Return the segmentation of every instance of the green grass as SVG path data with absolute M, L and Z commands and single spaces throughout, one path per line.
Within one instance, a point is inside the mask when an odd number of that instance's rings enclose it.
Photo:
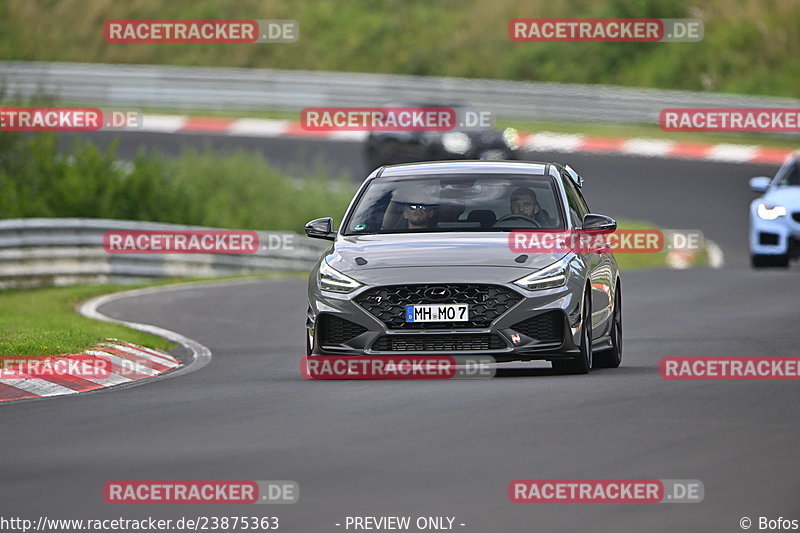
M 667 252 L 664 251 L 655 253 L 615 253 L 615 257 L 618 263 L 620 270 L 625 271 L 652 268 L 663 268 L 667 266 Z M 655 230 L 661 229 L 650 223 L 642 221 L 618 220 L 618 230 Z M 708 259 L 705 250 L 695 256 L 693 266 L 704 266 L 708 264 Z
M 130 285 L 112 284 L 101 285 L 0 291 L 0 358 L 9 356 L 52 355 L 67 353 L 77 353 L 109 338 L 114 338 L 158 349 L 169 349 L 175 346 L 171 341 L 119 325 L 86 318 L 77 312 L 78 304 L 93 297 L 116 292 L 188 281 L 169 279 Z M 281 279 L 291 277 L 305 277 L 308 273 L 288 272 L 271 272 L 254 275 L 193 279 L 192 283 L 207 281 L 221 281 L 229 279 Z
M 104 151 L 89 142 L 75 138 L 66 154 L 59 154 L 56 135 L 43 133 L 27 136 L 0 132 L 0 218 L 53 217 L 86 217 L 152 221 L 236 229 L 301 231 L 306 221 L 323 216 L 341 217 L 352 196 L 355 187 L 343 176 L 333 176 L 321 162 L 303 161 L 309 166 L 293 175 L 288 175 L 275 169 L 258 153 L 242 151 L 222 155 L 208 147 L 200 150 L 187 148 L 177 157 L 168 157 L 156 152 L 141 152 L 127 169 L 118 167 L 115 145 Z
M 167 349 L 173 346 L 170 341 L 119 325 L 87 319 L 76 313 L 75 306 L 81 301 L 107 293 L 130 289 L 130 286 L 114 285 L 101 285 L 88 287 L 82 286 L 77 287 L 0 291 L 0 356 L 31 355 L 52 355 L 66 353 L 77 353 L 110 337 L 116 338 L 154 348 Z
M 797 73 L 800 69 L 800 34 L 797 30 L 800 6 L 796 0 L 671 0 L 577 0 L 556 2 L 549 0 L 258 0 L 177 2 L 165 0 L 118 2 L 111 0 L 5 0 L 0 21 L 0 58 L 20 60 L 193 65 L 367 72 L 584 83 L 791 96 L 797 97 Z M 252 19 L 295 19 L 300 24 L 300 41 L 288 44 L 107 44 L 101 33 L 105 19 L 163 19 L 243 18 Z M 513 18 L 546 18 L 613 17 L 698 18 L 704 21 L 704 40 L 696 43 L 518 43 L 510 40 L 506 29 Z

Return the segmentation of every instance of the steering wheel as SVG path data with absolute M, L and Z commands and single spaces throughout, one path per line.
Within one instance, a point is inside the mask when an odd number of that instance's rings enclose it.
M 501 222 L 518 219 L 518 220 L 522 220 L 533 224 L 537 228 L 541 228 L 541 224 L 533 218 L 525 215 L 517 214 L 510 214 L 502 217 L 495 222 L 495 225 Z

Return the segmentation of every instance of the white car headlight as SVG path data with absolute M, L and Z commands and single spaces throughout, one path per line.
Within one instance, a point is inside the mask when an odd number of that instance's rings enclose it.
M 471 148 L 471 142 L 468 136 L 462 132 L 447 132 L 442 135 L 441 141 L 444 148 L 449 152 L 457 154 L 464 154 Z
M 503 132 L 503 139 L 507 147 L 512 150 L 517 150 L 520 146 L 520 137 L 516 129 L 512 128 L 506 128 Z
M 554 288 L 564 286 L 567 280 L 569 265 L 569 260 L 564 258 L 546 267 L 513 282 L 516 285 L 528 290 L 538 290 Z
M 317 282 L 319 289 L 322 290 L 340 293 L 349 293 L 363 285 L 362 284 L 330 267 L 324 259 L 320 266 Z
M 783 206 L 777 206 L 769 205 L 764 203 L 760 203 L 757 208 L 757 213 L 759 217 L 765 220 L 774 220 L 778 218 L 787 214 L 787 209 Z

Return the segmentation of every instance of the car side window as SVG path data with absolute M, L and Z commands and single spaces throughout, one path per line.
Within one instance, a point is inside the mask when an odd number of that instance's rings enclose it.
M 797 160 L 795 159 L 779 171 L 780 173 L 777 184 L 779 187 L 800 185 L 800 166 Z
M 562 174 L 562 182 L 567 196 L 569 216 L 572 223 L 573 227 L 578 228 L 582 227 L 583 219 L 584 217 L 589 211 L 588 207 L 585 202 L 580 193 L 576 188 L 570 177 L 566 174 Z

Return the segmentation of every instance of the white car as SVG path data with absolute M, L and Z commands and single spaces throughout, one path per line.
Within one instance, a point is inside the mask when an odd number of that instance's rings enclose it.
M 769 267 L 788 267 L 789 260 L 800 256 L 800 152 L 796 152 L 788 159 L 773 178 L 765 177 L 755 177 L 750 180 L 750 186 L 752 190 L 763 195 L 753 201 L 750 207 L 750 226 L 749 237 L 752 266 L 756 268 Z

